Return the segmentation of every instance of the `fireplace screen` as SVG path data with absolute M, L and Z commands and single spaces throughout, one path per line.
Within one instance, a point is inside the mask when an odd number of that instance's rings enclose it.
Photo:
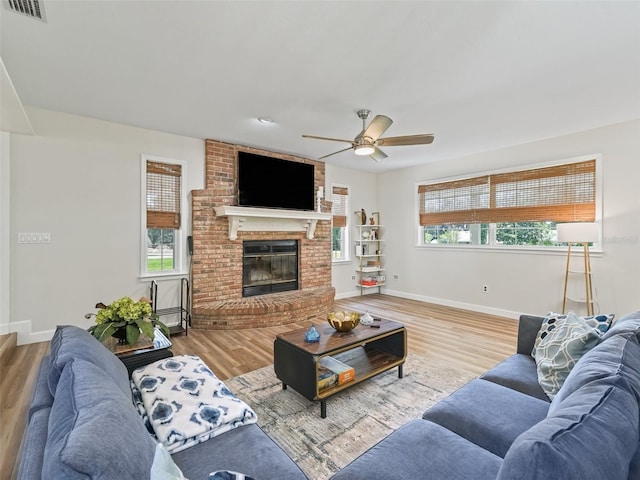
M 298 290 L 298 244 L 297 240 L 252 241 L 243 241 L 243 297 L 294 290 Z

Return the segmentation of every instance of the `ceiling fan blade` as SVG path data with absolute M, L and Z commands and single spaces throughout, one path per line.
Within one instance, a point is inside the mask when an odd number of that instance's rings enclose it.
M 374 146 L 374 152 L 370 155 L 369 155 L 373 160 L 378 161 L 382 160 L 388 157 L 383 151 L 378 148 Z
M 360 136 L 365 137 L 371 138 L 371 141 L 375 141 L 390 127 L 393 122 L 389 117 L 382 115 L 377 115 L 371 122 L 369 125 Z
M 333 141 L 351 143 L 354 141 L 350 140 L 340 139 L 328 137 L 309 135 L 307 135 L 303 134 L 302 137 L 306 138 Z
M 413 135 L 393 137 L 381 138 L 377 139 L 377 145 L 382 146 L 403 146 L 410 145 L 431 144 L 434 139 L 434 134 L 421 134 L 419 135 Z
M 318 158 L 318 160 L 320 160 L 336 154 L 341 153 L 348 150 L 350 150 L 354 147 L 349 147 L 344 149 L 343 149 L 329 154 Z

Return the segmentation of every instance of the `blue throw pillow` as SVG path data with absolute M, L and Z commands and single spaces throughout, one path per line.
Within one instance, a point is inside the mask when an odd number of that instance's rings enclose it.
M 599 342 L 600 336 L 597 329 L 587 324 L 585 320 L 571 312 L 564 318 L 555 318 L 553 323 L 547 327 L 546 333 L 536 342 L 535 355 L 539 384 L 551 400 L 557 394 L 574 365 L 582 356 Z
M 66 363 L 59 378 L 55 398 L 50 414 L 43 468 L 48 480 L 86 480 L 139 479 L 148 478 L 154 456 L 155 442 L 145 428 L 130 399 L 123 395 L 103 369 L 87 361 L 76 359 Z
M 588 383 L 604 378 L 612 377 L 619 377 L 617 385 L 628 390 L 640 399 L 640 343 L 636 334 L 620 334 L 602 341 L 595 347 L 584 355 L 580 361 L 573 369 L 567 377 L 562 387 L 551 403 L 549 410 L 549 415 L 559 408 L 564 400 Z
M 566 398 L 552 414 L 520 435 L 513 443 L 506 455 L 496 480 L 581 479 L 579 480 L 629 479 L 629 466 L 638 446 L 638 430 L 639 426 L 638 403 L 637 397 L 621 386 L 619 376 L 598 379 L 583 386 Z

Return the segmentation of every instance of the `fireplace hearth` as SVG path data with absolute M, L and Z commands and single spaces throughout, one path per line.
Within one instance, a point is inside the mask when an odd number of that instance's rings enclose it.
M 244 297 L 289 291 L 298 289 L 298 240 L 249 240 L 243 242 L 243 278 L 242 293 Z

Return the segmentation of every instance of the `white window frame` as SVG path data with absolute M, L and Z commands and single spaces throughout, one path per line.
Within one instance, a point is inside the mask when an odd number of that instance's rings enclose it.
M 420 210 L 418 190 L 419 186 L 459 180 L 491 174 L 509 173 L 516 171 L 548 167 L 581 162 L 596 159 L 596 192 L 595 223 L 599 224 L 599 240 L 590 247 L 590 253 L 602 254 L 602 181 L 603 177 L 602 170 L 602 154 L 593 154 L 553 161 L 523 165 L 495 170 L 476 172 L 470 175 L 441 178 L 427 181 L 416 182 L 414 186 L 414 202 L 415 247 L 419 248 L 432 249 L 461 249 L 468 250 L 514 252 L 566 254 L 567 246 L 517 245 L 500 245 L 496 243 L 496 224 L 489 224 L 489 245 L 473 244 L 430 244 L 424 243 L 423 227 L 419 221 L 419 214 Z
M 330 185 L 331 196 L 334 188 L 346 188 L 349 193 L 347 196 L 345 208 L 346 220 L 346 227 L 338 227 L 343 229 L 342 241 L 342 245 L 344 256 L 344 258 L 338 259 L 334 259 L 332 254 L 332 264 L 350 263 L 352 259 L 350 244 L 350 234 L 351 222 L 349 212 L 350 212 L 351 194 L 352 190 L 350 185 L 334 183 Z M 331 243 L 331 248 L 333 253 L 333 226 L 332 224 Z
M 141 212 L 140 233 L 140 279 L 176 277 L 182 277 L 187 274 L 184 269 L 186 262 L 184 257 L 187 234 L 187 219 L 191 216 L 187 215 L 188 209 L 186 186 L 187 168 L 187 162 L 180 160 L 142 154 L 140 163 L 141 167 L 141 199 L 140 208 Z M 146 200 L 147 184 L 146 186 L 147 161 L 159 162 L 163 163 L 181 165 L 181 211 L 180 220 L 181 224 L 174 235 L 174 266 L 173 270 L 153 271 L 147 271 L 147 218 L 146 211 L 147 205 Z

